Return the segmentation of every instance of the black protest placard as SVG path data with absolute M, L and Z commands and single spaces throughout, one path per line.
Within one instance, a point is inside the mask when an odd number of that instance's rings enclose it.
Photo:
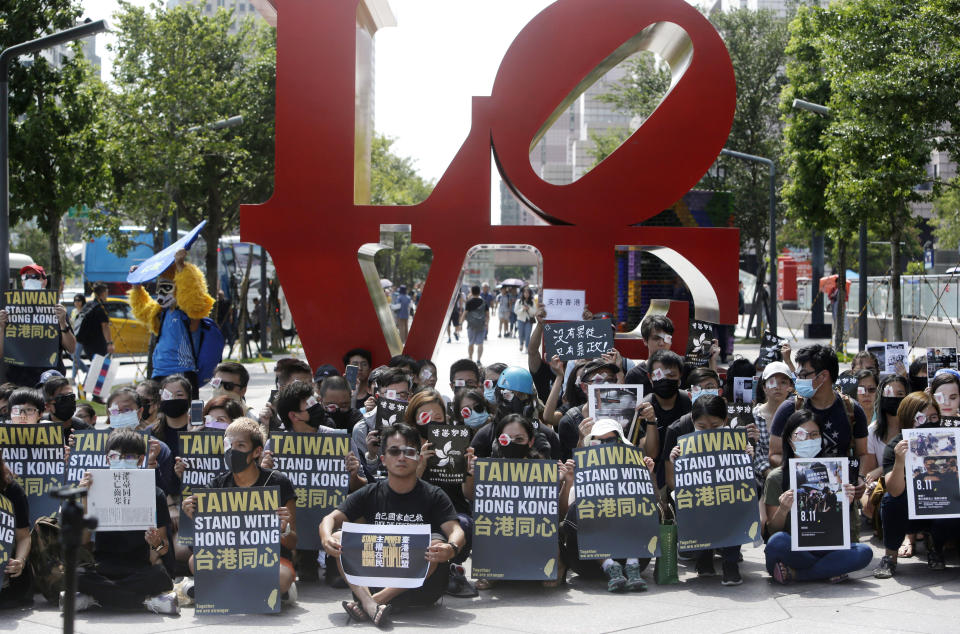
M 430 564 L 425 558 L 431 539 L 430 524 L 400 525 L 382 525 L 360 524 L 346 522 L 342 524 L 340 561 L 348 582 L 352 584 L 370 587 L 416 588 L 423 586 Z
M 954 416 L 942 416 L 940 420 L 940 427 L 947 428 L 951 428 L 960 427 L 960 417 Z
M 674 461 L 679 551 L 733 546 L 754 541 L 759 535 L 759 515 L 756 493 L 756 483 L 751 457 L 745 452 L 748 445 L 746 432 L 738 429 L 715 429 L 695 432 L 678 438 L 680 456 Z
M 288 477 L 292 482 L 297 501 L 298 549 L 318 550 L 322 548 L 318 528 L 323 518 L 342 503 L 349 488 L 349 476 L 345 464 L 345 457 L 349 451 L 350 437 L 344 434 L 298 433 L 274 433 L 271 438 L 276 469 Z
M 659 532 L 660 528 L 656 489 L 650 473 L 643 461 L 642 452 L 630 445 L 617 444 L 595 446 L 576 449 L 573 455 L 576 466 L 574 481 L 577 507 L 579 559 L 640 558 L 660 556 Z
M 924 428 L 903 430 L 903 438 L 909 442 L 905 465 L 905 474 L 907 479 L 908 509 L 908 519 L 931 519 L 960 517 L 960 476 L 958 472 L 958 445 L 960 441 L 960 430 L 953 428 Z
M 56 366 L 60 343 L 59 321 L 55 311 L 58 304 L 56 291 L 35 290 L 31 291 L 19 290 L 5 291 L 6 310 L 8 314 L 7 322 L 4 332 L 4 348 L 3 361 L 10 365 L 37 367 L 52 367 Z
M 428 459 L 426 479 L 431 483 L 437 485 L 444 483 L 458 484 L 464 481 L 466 474 L 466 458 L 465 453 L 470 444 L 471 439 L 469 429 L 464 426 L 454 426 L 431 424 L 428 428 L 428 439 L 436 453 Z
M 710 350 L 714 336 L 713 329 L 713 324 L 697 320 L 692 320 L 689 325 L 688 342 L 686 360 L 687 363 L 694 367 L 704 367 L 709 364 Z
M 106 429 L 102 430 L 92 429 L 90 430 L 78 430 L 73 433 L 74 444 L 71 448 L 65 481 L 68 484 L 77 484 L 82 478 L 85 471 L 91 469 L 110 469 L 106 450 L 107 442 L 112 430 Z M 137 432 L 142 436 L 144 444 L 144 455 L 149 455 L 149 435 L 145 432 Z M 146 459 L 141 468 L 146 468 Z
M 218 475 L 226 471 L 224 460 L 224 434 L 220 431 L 206 431 L 202 430 L 179 434 L 180 458 L 188 466 L 181 477 L 181 493 L 184 498 L 189 497 L 195 489 L 206 487 Z M 189 546 L 193 545 L 193 521 L 181 511 L 177 539 L 179 544 Z
M 958 370 L 958 356 L 956 347 L 934 347 L 926 349 L 927 371 L 928 383 L 932 381 L 937 371 L 945 368 Z
M 0 493 L 0 587 L 2 587 L 5 577 L 5 571 L 7 563 L 13 556 L 15 552 L 15 514 L 13 505 L 10 499 Z
M 389 398 L 377 397 L 377 407 L 375 415 L 375 429 L 379 430 L 386 426 L 392 425 L 403 421 L 407 403 Z
M 601 319 L 599 320 L 560 322 L 544 324 L 544 347 L 547 359 L 552 359 L 555 354 L 562 360 L 571 360 L 598 357 L 614 347 L 614 333 L 609 320 Z
M 795 492 L 791 513 L 791 546 L 794 551 L 850 549 L 850 516 L 843 485 L 848 482 L 847 474 L 849 462 L 846 458 L 823 458 L 791 459 L 788 464 L 790 488 Z
M 836 391 L 847 396 L 852 399 L 857 399 L 858 393 L 858 380 L 854 374 L 843 374 L 839 375 L 834 385 Z
M 515 580 L 553 580 L 557 579 L 559 491 L 557 463 L 553 461 L 528 459 L 513 460 L 503 459 L 478 459 L 474 467 L 475 490 L 473 515 L 475 519 L 472 558 L 472 575 L 478 578 Z
M 787 339 L 774 334 L 769 331 L 765 331 L 762 336 L 760 346 L 760 353 L 759 358 L 765 365 L 775 361 L 782 361 L 782 354 L 780 349 L 783 343 Z
M 49 496 L 49 491 L 63 487 L 65 473 L 63 428 L 60 423 L 42 423 L 38 424 L 0 424 L 0 446 L 5 464 L 14 474 L 27 496 L 29 507 L 31 525 L 39 517 L 55 513 L 59 508 L 59 500 Z
M 194 493 L 197 497 L 194 543 L 196 615 L 262 613 L 279 612 L 281 601 L 279 590 L 280 521 L 276 511 L 280 506 L 278 486 L 250 488 L 198 489 Z

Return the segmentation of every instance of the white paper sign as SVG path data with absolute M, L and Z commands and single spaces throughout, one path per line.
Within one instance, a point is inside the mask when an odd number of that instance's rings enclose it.
M 636 416 L 636 407 L 643 397 L 643 385 L 638 385 L 608 383 L 610 384 L 590 384 L 588 392 L 589 415 L 596 421 L 600 419 L 613 419 L 620 423 L 626 434 L 630 430 Z
M 791 458 L 788 464 L 790 488 L 795 492 L 791 512 L 791 550 L 796 551 L 839 550 L 850 548 L 850 522 L 849 507 L 843 487 L 848 481 L 848 458 L 817 457 L 806 459 Z
M 888 373 L 898 373 L 898 363 L 902 363 L 904 367 L 909 366 L 908 352 L 910 345 L 906 342 L 887 342 L 880 344 L 875 344 L 867 346 L 867 350 L 874 353 L 877 356 L 880 363 L 880 371 Z
M 156 494 L 155 473 L 153 469 L 98 469 L 89 470 L 92 476 L 92 483 L 87 496 L 87 510 L 89 515 L 98 518 L 98 532 L 142 530 L 156 526 Z
M 542 289 L 540 296 L 540 304 L 545 307 L 547 312 L 546 319 L 553 321 L 579 321 L 583 319 L 583 310 L 586 305 L 584 290 L 551 289 Z

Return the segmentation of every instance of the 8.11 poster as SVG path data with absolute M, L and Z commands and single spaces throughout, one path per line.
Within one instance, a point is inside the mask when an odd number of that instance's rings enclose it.
M 960 517 L 960 478 L 957 461 L 960 431 L 956 428 L 923 428 L 903 430 L 903 438 L 909 442 L 905 465 L 908 500 L 908 519 L 947 518 Z
M 790 488 L 794 491 L 794 499 L 791 511 L 791 546 L 794 551 L 815 550 L 834 550 L 850 548 L 850 523 L 849 508 L 843 488 L 848 479 L 847 473 L 849 464 L 848 458 L 830 458 L 821 457 L 806 459 L 789 459 Z

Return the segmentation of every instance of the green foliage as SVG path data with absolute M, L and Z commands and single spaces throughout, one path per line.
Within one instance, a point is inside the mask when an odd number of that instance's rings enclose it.
M 32 222 L 21 222 L 13 228 L 11 232 L 13 239 L 11 246 L 11 251 L 28 255 L 38 264 L 48 271 L 51 270 L 52 264 L 50 254 L 48 236 Z M 80 273 L 80 267 L 67 257 L 65 250 L 61 248 L 60 255 L 63 279 L 68 280 Z
M 503 280 L 513 278 L 520 279 L 528 282 L 532 280 L 534 273 L 534 267 L 530 265 L 500 265 L 495 267 L 494 272 L 496 279 Z
M 625 128 L 614 126 L 601 133 L 594 130 L 589 130 L 589 138 L 591 143 L 587 151 L 594 159 L 593 167 L 601 162 L 618 148 L 630 135 L 630 131 Z
M 960 247 L 960 188 L 960 181 L 954 179 L 938 198 L 933 201 L 933 214 L 931 219 L 937 243 L 937 248 L 953 250 Z
M 412 205 L 420 203 L 428 197 L 434 186 L 434 182 L 423 179 L 417 172 L 411 158 L 398 156 L 391 150 L 395 140 L 379 134 L 375 134 L 372 142 L 371 155 L 371 205 Z

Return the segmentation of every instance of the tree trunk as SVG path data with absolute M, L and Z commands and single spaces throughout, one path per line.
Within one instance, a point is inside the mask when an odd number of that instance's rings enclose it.
M 834 321 L 834 348 L 838 352 L 845 352 L 846 326 L 846 306 L 847 302 L 846 293 L 846 277 L 848 241 L 844 238 L 837 241 L 838 257 L 837 298 L 836 318 Z
M 900 213 L 891 218 L 891 232 L 890 236 L 891 246 L 891 260 L 890 291 L 892 298 L 893 341 L 903 341 L 902 312 L 901 279 L 900 257 L 901 251 L 900 245 L 902 230 L 900 223 L 901 219 L 906 217 L 905 210 L 902 206 L 898 209 Z
M 60 237 L 60 220 L 61 216 L 57 211 L 47 209 L 47 216 L 49 223 L 48 245 L 50 252 L 50 271 L 48 271 L 49 279 L 47 290 L 53 290 L 60 291 L 62 283 L 62 263 L 60 255 L 59 241 Z
M 273 353 L 278 354 L 284 353 L 283 336 L 282 325 L 280 317 L 279 294 L 279 280 L 275 278 L 269 281 L 268 290 L 268 319 L 271 345 L 270 348 Z

